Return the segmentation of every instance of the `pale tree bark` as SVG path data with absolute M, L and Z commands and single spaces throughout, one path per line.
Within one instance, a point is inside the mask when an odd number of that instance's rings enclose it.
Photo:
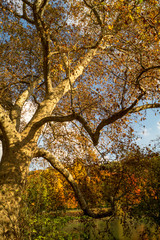
M 18 223 L 19 210 L 19 206 L 21 199 L 21 193 L 23 188 L 24 182 L 28 172 L 30 162 L 33 156 L 32 157 L 33 152 L 31 146 L 33 147 L 33 143 L 29 145 L 22 146 L 21 142 L 21 138 L 20 134 L 16 131 L 16 123 L 10 119 L 5 110 L 0 106 L 0 125 L 2 133 L 3 154 L 2 159 L 0 163 L 0 239 L 20 239 Z
M 31 150 L 29 146 L 19 150 L 16 146 L 12 148 L 7 148 L 7 151 L 4 151 L 2 160 L 0 164 L 0 189 L 1 187 L 0 194 L 0 239 L 7 239 L 5 240 L 14 239 L 21 239 L 19 228 L 19 208 L 21 200 L 21 195 L 23 188 L 29 169 L 29 165 L 32 158 L 31 154 Z

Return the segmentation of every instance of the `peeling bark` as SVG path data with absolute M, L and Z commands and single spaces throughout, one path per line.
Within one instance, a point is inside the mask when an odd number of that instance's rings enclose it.
M 18 151 L 18 148 L 11 148 L 6 150 L 3 154 L 2 160 L 0 163 L 0 239 L 5 240 L 21 240 L 20 232 L 19 227 L 19 210 L 21 198 L 21 195 L 25 182 L 29 170 L 29 166 L 31 159 L 31 149 L 26 147 Z

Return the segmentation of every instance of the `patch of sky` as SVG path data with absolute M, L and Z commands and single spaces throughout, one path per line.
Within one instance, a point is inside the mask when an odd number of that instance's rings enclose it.
M 155 149 L 158 151 L 160 151 L 160 147 L 158 145 L 156 140 L 159 138 L 160 138 L 160 113 L 150 109 L 151 110 L 146 111 L 146 119 L 141 121 L 139 119 L 139 122 L 135 124 L 133 124 L 133 127 L 137 136 L 138 136 L 137 143 L 140 147 L 144 147 L 149 146 L 154 147 L 155 145 Z

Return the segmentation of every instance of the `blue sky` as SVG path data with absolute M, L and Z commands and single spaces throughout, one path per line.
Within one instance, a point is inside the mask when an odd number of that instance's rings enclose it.
M 160 113 L 159 113 L 154 110 L 147 110 L 146 113 L 146 120 L 140 122 L 140 121 L 133 126 L 136 133 L 139 137 L 137 141 L 137 143 L 142 147 L 150 145 L 148 144 L 154 145 L 154 141 L 153 143 L 152 140 L 156 140 L 159 136 L 160 138 Z M 160 150 L 160 145 L 159 148 L 157 146 L 157 150 Z M 156 117 L 155 115 L 156 112 Z

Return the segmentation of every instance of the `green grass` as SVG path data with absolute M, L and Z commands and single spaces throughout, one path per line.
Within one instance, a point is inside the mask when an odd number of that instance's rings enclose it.
M 82 215 L 82 210 L 72 209 L 61 213 L 59 216 L 53 212 L 49 214 L 45 212 L 36 216 L 29 215 L 23 219 L 22 223 L 23 235 L 22 239 L 25 240 L 87 240 L 135 240 L 146 239 L 156 240 L 160 239 L 160 233 L 158 236 L 158 233 L 154 235 L 156 232 L 154 225 L 150 226 L 144 223 L 144 221 L 139 222 L 136 227 L 133 220 L 132 222 L 128 219 L 122 220 L 122 218 L 117 216 L 109 221 L 109 219 L 93 219 Z M 149 231 L 151 235 L 147 235 Z

